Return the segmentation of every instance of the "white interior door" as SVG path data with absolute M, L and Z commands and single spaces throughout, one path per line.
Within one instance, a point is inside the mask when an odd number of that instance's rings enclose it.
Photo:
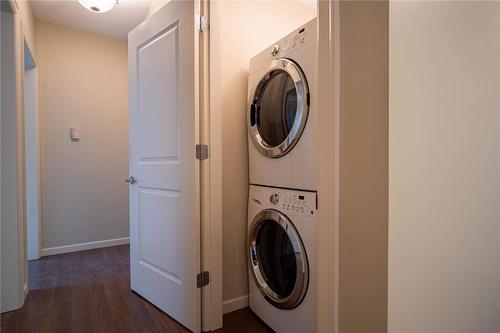
M 186 327 L 195 332 L 200 331 L 201 314 L 200 307 L 200 291 L 196 284 L 196 276 L 200 269 L 199 161 L 195 157 L 195 145 L 198 141 L 198 32 L 195 28 L 195 17 L 196 3 L 191 1 L 173 0 L 144 22 L 129 34 L 129 104 L 130 174 L 137 181 L 130 185 L 130 196 L 131 288 Z

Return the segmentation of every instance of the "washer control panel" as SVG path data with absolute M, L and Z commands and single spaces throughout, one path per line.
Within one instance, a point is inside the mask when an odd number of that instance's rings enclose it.
M 275 193 L 271 195 L 270 198 L 270 202 L 273 204 L 278 204 L 279 202 L 279 194 L 277 193 Z
M 278 210 L 288 215 L 303 216 L 309 216 L 316 215 L 316 192 L 302 192 L 288 191 L 282 190 L 284 191 L 277 190 L 270 195 L 269 200 L 272 205 Z

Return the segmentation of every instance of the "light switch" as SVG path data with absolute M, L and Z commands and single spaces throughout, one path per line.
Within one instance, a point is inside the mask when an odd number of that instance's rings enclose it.
M 78 126 L 72 126 L 70 129 L 70 136 L 72 141 L 79 141 L 80 139 L 80 130 Z

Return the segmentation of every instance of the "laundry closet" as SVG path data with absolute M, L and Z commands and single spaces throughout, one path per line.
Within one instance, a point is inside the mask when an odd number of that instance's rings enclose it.
M 313 133 L 307 125 L 308 120 L 314 119 L 314 110 L 312 105 L 314 84 L 316 28 L 316 3 L 312 1 L 223 1 L 220 8 L 221 32 L 221 85 L 223 180 L 223 296 L 225 313 L 250 305 L 253 311 L 275 330 L 288 330 L 292 327 L 275 327 L 268 316 L 285 323 L 293 317 L 303 316 L 302 309 L 307 308 L 310 316 L 314 316 L 314 308 L 304 302 L 314 303 L 311 293 L 313 277 L 308 269 L 307 255 L 311 261 L 313 254 L 304 250 L 305 240 L 314 235 L 302 235 L 299 225 L 316 214 L 314 176 L 306 171 L 315 167 L 311 164 L 299 162 L 301 160 L 313 163 L 313 141 Z M 289 264 L 279 267 L 272 277 L 272 260 L 260 264 L 271 265 L 267 276 L 254 276 L 248 267 L 250 248 L 248 237 L 253 232 L 271 240 L 281 236 L 281 246 L 290 252 L 291 246 L 300 248 L 296 257 L 292 250 L 288 255 Z M 288 234 L 270 223 L 260 223 L 262 229 L 251 231 L 250 215 L 257 215 L 268 208 L 283 208 L 283 204 L 298 207 L 299 200 L 307 203 L 294 212 L 283 213 L 275 218 L 298 216 L 302 222 L 291 223 Z M 286 111 L 265 123 L 264 118 L 273 116 L 272 110 L 280 106 L 264 104 L 282 101 L 281 109 Z M 256 286 L 256 279 L 270 279 L 268 285 Z M 248 117 L 258 116 L 256 111 L 260 111 L 259 125 Z M 269 71 L 271 66 L 284 66 L 282 70 Z M 290 59 L 295 56 L 299 57 L 290 61 L 272 62 L 279 59 Z M 278 200 L 274 205 L 270 200 L 271 195 Z M 274 207 L 255 206 L 256 202 Z M 286 167 L 288 162 L 300 168 Z M 258 97 L 251 98 L 257 88 Z M 263 215 L 262 222 L 270 219 Z M 302 320 L 307 325 L 315 323 Z M 261 292 L 268 289 L 268 295 Z M 310 205 L 305 213 L 305 205 Z M 275 316 L 281 313 L 284 317 Z

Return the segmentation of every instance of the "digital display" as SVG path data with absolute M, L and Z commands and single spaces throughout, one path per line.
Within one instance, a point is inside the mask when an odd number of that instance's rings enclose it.
M 299 195 L 299 200 L 304 200 L 305 198 L 303 195 Z

